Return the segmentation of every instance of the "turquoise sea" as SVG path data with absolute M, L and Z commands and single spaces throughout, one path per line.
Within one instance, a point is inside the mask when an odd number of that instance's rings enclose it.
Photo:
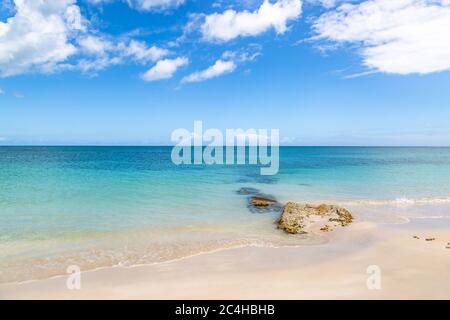
M 175 166 L 170 159 L 171 147 L 0 147 L 0 282 L 22 281 L 64 274 L 68 265 L 77 264 L 84 270 L 107 266 L 156 263 L 228 247 L 246 245 L 295 245 L 317 241 L 303 236 L 288 236 L 276 229 L 275 222 L 280 213 L 253 213 L 247 209 L 247 197 L 236 192 L 243 187 L 251 187 L 274 196 L 281 202 L 290 201 L 329 202 L 344 205 L 356 211 L 358 216 L 376 221 L 401 222 L 405 219 L 450 218 L 450 148 L 306 147 L 281 147 L 280 152 L 280 170 L 276 176 L 260 176 L 258 166 L 244 165 L 205 165 Z

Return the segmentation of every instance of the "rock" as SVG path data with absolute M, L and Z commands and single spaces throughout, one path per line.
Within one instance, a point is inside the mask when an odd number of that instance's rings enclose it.
M 247 187 L 243 187 L 236 191 L 237 194 L 242 195 L 251 195 L 259 193 L 259 190 L 255 188 Z
M 246 199 L 248 199 L 248 203 L 247 208 L 253 213 L 282 212 L 283 206 L 277 201 L 275 197 L 266 194 L 260 193 L 258 189 L 250 187 L 243 187 L 235 192 L 240 195 L 245 195 L 250 196 Z
M 424 240 L 429 241 L 433 241 L 436 239 L 434 238 L 427 238 Z
M 249 197 L 248 208 L 251 212 L 256 213 L 280 212 L 282 212 L 283 208 L 283 206 L 273 197 L 272 196 L 259 193 L 257 193 Z
M 349 211 L 344 208 L 342 208 L 333 206 L 329 209 L 331 213 L 334 209 L 335 210 L 335 214 L 337 214 L 337 218 L 330 218 L 329 221 L 332 222 L 334 221 L 339 223 L 342 226 L 346 226 L 350 224 L 353 220 L 353 216 L 352 215 Z
M 325 225 L 324 227 L 320 228 L 320 231 L 327 232 L 332 231 L 332 229 L 328 226 L 330 225 Z
M 320 230 L 325 231 L 330 230 L 329 222 L 333 222 L 333 226 L 341 226 L 343 227 L 348 225 L 353 221 L 353 217 L 349 211 L 343 208 L 337 206 L 324 204 L 317 206 L 306 204 L 301 204 L 292 202 L 288 202 L 284 207 L 282 215 L 278 223 L 279 228 L 280 228 L 291 234 L 304 233 L 308 232 L 311 226 L 319 224 Z
M 421 239 L 419 237 L 415 235 L 415 236 L 412 237 L 415 239 Z
M 258 196 L 254 196 L 250 198 L 250 204 L 256 207 L 267 207 L 277 202 L 275 200 L 262 197 Z

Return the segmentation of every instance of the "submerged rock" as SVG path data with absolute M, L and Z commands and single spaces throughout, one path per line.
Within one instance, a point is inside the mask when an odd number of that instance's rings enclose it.
M 268 184 L 273 184 L 277 183 L 278 179 L 272 176 L 262 176 L 258 173 L 250 173 L 245 175 L 245 177 L 240 178 L 236 181 L 239 183 L 249 183 Z
M 248 204 L 248 208 L 251 212 L 256 213 L 278 212 L 282 212 L 283 208 L 283 207 L 273 196 L 257 193 L 250 197 L 249 196 Z
M 292 202 L 288 202 L 284 207 L 282 215 L 278 223 L 279 228 L 280 228 L 291 234 L 306 233 L 315 227 L 322 231 L 328 231 L 332 230 L 332 227 L 341 226 L 346 226 L 353 221 L 353 217 L 349 211 L 343 208 L 337 206 L 324 204 L 317 206 L 306 204 L 301 204 Z
M 237 194 L 242 195 L 247 195 L 248 204 L 247 207 L 252 213 L 282 212 L 283 208 L 282 204 L 279 203 L 276 198 L 270 195 L 265 194 L 261 193 L 258 189 L 250 187 L 243 187 L 236 191 Z
M 256 207 L 267 207 L 272 205 L 277 202 L 276 201 L 276 200 L 263 197 L 259 196 L 254 196 L 250 198 L 250 204 Z
M 243 187 L 236 191 L 237 194 L 242 195 L 251 195 L 256 194 L 260 192 L 258 189 L 250 187 Z

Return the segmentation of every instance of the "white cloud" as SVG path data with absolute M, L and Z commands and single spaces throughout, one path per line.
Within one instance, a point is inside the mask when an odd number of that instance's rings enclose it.
M 97 71 L 103 70 L 113 65 L 117 65 L 123 62 L 123 58 L 117 44 L 103 36 L 94 35 L 90 34 L 91 35 L 84 35 L 78 38 L 77 41 L 79 45 L 79 51 L 84 54 L 76 61 L 75 65 L 70 65 L 66 67 L 69 69 L 77 69 L 87 74 L 93 74 Z
M 336 9 L 322 15 L 313 24 L 313 28 L 316 34 L 316 39 L 330 40 L 337 43 L 351 43 L 359 45 L 364 65 L 370 69 L 388 73 L 406 74 L 417 73 L 422 74 L 450 70 L 450 0 L 369 0 L 358 4 L 343 4 Z
M 239 63 L 250 62 L 255 61 L 261 54 L 262 47 L 260 45 L 256 44 L 252 44 L 245 48 L 234 51 L 229 51 L 231 50 L 225 51 L 222 55 L 222 59 L 225 60 L 232 60 Z
M 13 96 L 16 98 L 20 99 L 25 98 L 25 96 L 22 92 L 16 91 L 14 93 L 13 91 Z
M 336 0 L 316 0 L 316 2 L 318 2 L 323 6 L 326 8 L 331 8 L 335 6 L 336 4 Z
M 78 37 L 77 41 L 81 49 L 88 53 L 98 55 L 112 54 L 124 57 L 130 57 L 140 62 L 156 61 L 169 54 L 170 54 L 170 51 L 156 46 L 154 45 L 149 48 L 145 42 L 139 41 L 133 39 L 114 43 L 113 41 L 101 36 L 89 35 Z
M 13 17 L 8 18 L 6 22 L 0 22 L 0 77 L 22 74 L 30 71 L 49 72 L 55 71 L 58 64 L 76 53 L 77 49 L 69 40 L 74 32 L 84 30 L 84 26 L 79 7 L 75 5 L 75 0 L 62 0 L 58 1 L 48 0 L 15 0 L 15 7 L 16 11 Z
M 134 7 L 143 10 L 164 9 L 171 7 L 175 7 L 179 6 L 184 3 L 184 0 L 127 0 L 127 1 L 131 7 Z
M 131 7 L 140 10 L 148 11 L 152 10 L 167 9 L 173 7 L 177 7 L 183 4 L 186 0 L 120 0 L 127 3 Z M 109 3 L 115 0 L 87 0 L 94 4 Z
M 156 46 L 147 47 L 147 45 L 143 42 L 138 41 L 134 40 L 131 40 L 127 47 L 123 43 L 119 46 L 125 55 L 132 57 L 138 61 L 143 62 L 156 61 L 169 54 L 170 54 L 170 51 L 166 49 L 160 48 Z
M 87 35 L 78 38 L 77 41 L 82 49 L 89 53 L 98 55 L 102 55 L 106 53 L 106 51 L 110 50 L 113 48 L 113 44 L 108 40 L 98 36 L 91 35 Z
M 341 3 L 348 3 L 353 2 L 357 2 L 360 0 L 305 0 L 305 4 L 307 3 L 313 5 L 319 5 L 329 9 L 330 8 L 332 8 Z
M 75 30 L 86 31 L 87 27 L 87 22 L 81 14 L 80 9 L 77 5 L 69 5 L 65 11 L 64 13 L 64 17 L 66 22 L 67 27 L 71 30 Z M 75 3 L 76 1 L 77 0 L 73 1 L 64 0 L 60 2 L 62 2 L 66 1 L 68 3 Z M 25 0 L 20 0 L 23 1 Z
M 201 27 L 201 31 L 205 40 L 228 41 L 241 36 L 255 36 L 264 32 L 273 27 L 278 34 L 284 33 L 287 29 L 287 24 L 289 20 L 297 19 L 301 15 L 302 0 L 279 0 L 273 3 L 268 0 L 264 0 L 261 6 L 253 12 L 245 11 L 238 12 L 232 9 L 227 10 L 222 13 L 216 13 L 206 16 L 204 22 Z
M 153 67 L 143 74 L 142 73 L 141 78 L 145 81 L 153 81 L 167 79 L 171 78 L 178 69 L 183 66 L 188 64 L 188 59 L 184 57 L 179 57 L 175 59 L 166 59 L 158 61 Z
M 334 7 L 336 4 L 336 0 L 320 0 L 320 2 L 324 7 L 329 8 Z
M 80 69 L 83 73 L 91 75 L 95 75 L 97 71 L 103 70 L 108 67 L 122 63 L 121 57 L 111 57 L 106 55 L 102 55 L 91 59 L 84 59 L 79 60 L 75 66 L 69 66 L 68 69 Z
M 123 40 L 119 42 L 111 40 L 101 36 L 89 35 L 81 37 L 77 40 L 80 46 L 80 49 L 90 56 L 80 59 L 76 67 L 80 69 L 85 73 L 102 70 L 110 66 L 127 62 L 127 58 L 130 58 L 136 62 L 143 63 L 154 62 L 171 53 L 169 51 L 154 45 L 149 48 L 145 42 L 134 40 Z
M 233 72 L 236 68 L 236 64 L 232 61 L 225 61 L 219 59 L 211 66 L 206 69 L 201 71 L 195 72 L 183 78 L 182 82 L 184 83 L 199 82 L 225 74 Z

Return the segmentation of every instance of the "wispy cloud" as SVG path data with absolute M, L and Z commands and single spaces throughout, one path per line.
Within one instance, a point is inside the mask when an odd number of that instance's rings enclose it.
M 174 74 L 179 68 L 188 64 L 189 60 L 185 57 L 179 57 L 175 59 L 166 59 L 158 61 L 155 66 L 154 66 L 145 73 L 140 76 L 145 81 L 151 81 L 162 80 L 172 78 Z
M 153 10 L 159 10 L 166 9 L 179 6 L 183 4 L 186 0 L 87 0 L 91 3 L 96 4 L 107 3 L 115 1 L 120 1 L 128 3 L 129 6 L 138 10 L 148 11 Z
M 342 78 L 347 79 L 352 79 L 366 76 L 378 73 L 379 71 L 374 70 L 370 70 L 368 71 L 361 72 L 357 73 L 353 73 L 348 75 L 346 75 Z
M 243 48 L 236 50 L 229 50 L 225 51 L 222 55 L 222 59 L 227 60 L 232 60 L 239 63 L 250 62 L 255 61 L 261 54 L 262 47 L 260 45 L 256 44 L 252 44 L 247 47 L 248 48 Z
M 154 45 L 149 47 L 145 42 L 132 39 L 121 39 L 117 40 L 108 38 L 103 36 L 88 35 L 77 40 L 81 49 L 88 55 L 79 60 L 77 64 L 70 67 L 73 69 L 79 69 L 86 73 L 102 70 L 112 65 L 127 63 L 130 60 L 137 63 L 144 64 L 151 62 L 155 62 L 172 53 L 168 50 Z
M 327 40 L 340 44 L 349 43 L 359 46 L 364 65 L 369 69 L 387 73 L 407 74 L 416 73 L 422 74 L 450 70 L 450 43 L 447 38 L 450 33 L 450 0 L 368 0 L 358 4 L 344 4 L 320 16 L 312 25 L 316 35 L 315 40 Z
M 182 79 L 182 83 L 186 83 L 199 82 L 232 72 L 236 69 L 236 64 L 232 61 L 226 61 L 219 59 L 211 66 L 201 71 L 197 71 L 187 76 Z
M 148 47 L 144 42 L 133 40 L 131 40 L 128 45 L 124 45 L 122 42 L 119 46 L 124 55 L 131 57 L 137 61 L 142 62 L 156 61 L 172 53 L 169 50 L 155 46 Z
M 20 99 L 25 98 L 25 97 L 24 93 L 23 93 L 19 91 L 15 91 L 14 93 L 13 91 L 13 96 L 16 98 Z
M 261 54 L 262 46 L 258 44 L 254 43 L 245 47 L 235 50 L 227 50 L 221 55 L 220 59 L 216 60 L 214 64 L 203 70 L 197 71 L 186 76 L 182 79 L 182 83 L 186 83 L 199 82 L 203 81 L 223 75 L 234 72 L 238 66 L 247 63 L 255 61 Z M 251 71 L 248 68 L 246 72 L 247 74 Z

